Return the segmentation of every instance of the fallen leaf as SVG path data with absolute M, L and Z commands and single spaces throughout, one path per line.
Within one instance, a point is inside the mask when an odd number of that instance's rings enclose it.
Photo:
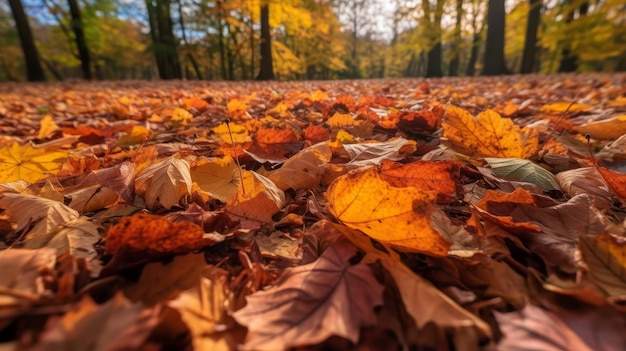
M 171 117 L 169 121 L 170 124 L 175 127 L 183 126 L 189 123 L 193 120 L 193 115 L 186 110 L 181 108 L 176 108 L 173 112 Z
M 42 248 L 37 250 L 27 249 L 12 249 L 0 251 L 0 308 L 34 304 L 41 296 L 45 290 L 43 282 L 43 269 L 51 271 L 56 263 L 56 257 L 55 250 L 51 248 Z
M 557 103 L 546 104 L 541 107 L 541 112 L 552 114 L 562 114 L 566 112 L 574 113 L 575 112 L 583 112 L 591 110 L 593 106 L 586 104 L 581 103 L 563 102 L 555 102 Z
M 575 350 L 579 351 L 622 350 L 626 347 L 622 331 L 626 329 L 626 320 L 623 315 L 609 309 L 595 310 L 569 311 L 562 309 L 551 311 L 527 303 L 525 308 L 519 311 L 507 313 L 494 312 L 504 336 L 498 344 L 498 350 L 531 350 L 554 351 Z
M 354 166 L 363 166 L 376 165 L 381 163 L 385 160 L 397 161 L 404 157 L 401 153 L 402 148 L 411 142 L 409 140 L 402 138 L 397 138 L 384 142 L 377 142 L 358 144 L 344 144 L 343 148 L 347 153 L 350 159 L 348 163 Z
M 626 296 L 626 240 L 622 237 L 618 237 L 605 233 L 593 236 L 581 236 L 579 239 L 579 247 L 584 261 L 587 265 L 592 278 L 609 296 Z
M 252 141 L 247 128 L 244 124 L 231 123 L 227 124 L 223 123 L 211 130 L 220 137 L 221 143 L 226 144 L 232 144 L 234 140 L 234 144 L 240 144 Z
M 198 226 L 188 222 L 175 223 L 156 215 L 140 213 L 133 216 L 123 218 L 116 224 L 110 227 L 106 235 L 105 248 L 105 253 L 114 255 L 124 247 L 138 251 L 142 251 L 156 253 L 187 253 L 199 249 L 208 244 L 203 238 L 205 232 Z
M 99 185 L 95 185 L 90 187 L 74 191 L 66 194 L 67 197 L 71 199 L 69 206 L 82 214 L 94 212 L 117 203 L 119 196 L 115 191 L 108 187 Z
M 546 191 L 556 190 L 560 190 L 560 189 L 553 176 L 549 171 L 526 159 L 512 158 L 485 158 L 485 160 L 489 165 L 496 176 L 506 180 L 526 182 L 534 184 Z
M 456 148 L 471 156 L 511 158 L 528 158 L 534 154 L 538 146 L 538 135 L 535 130 L 528 128 L 521 128 L 508 118 L 503 118 L 495 111 L 487 110 L 474 117 L 466 110 L 450 105 L 447 109 L 444 121 L 442 124 L 444 129 L 443 136 Z
M 255 172 L 247 171 L 243 171 L 243 180 L 240 184 L 240 188 L 236 195 L 228 201 L 224 209 L 229 214 L 242 222 L 242 227 L 258 227 L 265 223 L 272 223 L 272 216 L 282 209 L 285 203 L 285 195 L 271 180 Z
M 153 262 L 149 263 L 143 268 L 138 281 L 129 285 L 125 286 L 123 290 L 126 297 L 133 302 L 141 301 L 145 306 L 153 306 L 159 303 L 175 299 L 180 293 L 193 287 L 200 278 L 201 274 L 207 267 L 203 253 L 197 254 L 190 254 L 182 256 L 176 256 L 172 261 L 165 264 L 160 262 Z
M 40 247 L 40 240 L 47 241 L 59 227 L 66 225 L 80 217 L 78 212 L 60 202 L 36 196 L 23 194 L 9 193 L 5 193 L 0 200 L 0 208 L 4 209 L 9 221 L 16 223 L 16 231 L 21 232 L 27 229 L 27 234 L 25 240 L 30 241 L 33 246 Z
M 51 136 L 57 131 L 59 130 L 59 126 L 55 123 L 54 119 L 51 115 L 47 114 L 41 119 L 40 124 L 40 128 L 37 134 L 37 139 L 43 139 L 47 138 Z
M 589 134 L 594 139 L 604 140 L 615 139 L 626 133 L 626 115 L 622 115 L 598 121 L 591 122 L 583 124 L 574 128 L 575 131 L 582 134 Z
M 440 256 L 447 254 L 450 245 L 439 233 L 432 229 L 429 223 L 436 194 L 432 192 L 426 192 L 412 187 L 398 188 L 392 187 L 382 179 L 376 168 L 370 168 L 364 171 L 352 172 L 337 179 L 332 183 L 326 193 L 329 204 L 329 211 L 341 222 L 352 228 L 360 230 L 375 239 L 406 252 L 420 252 Z
M 329 246 L 317 261 L 309 264 L 285 270 L 273 288 L 262 290 L 247 296 L 247 306 L 233 314 L 236 321 L 249 329 L 242 350 L 281 350 L 319 343 L 334 335 L 343 337 L 353 342 L 359 340 L 359 327 L 373 325 L 377 322 L 374 307 L 382 304 L 382 294 L 384 287 L 376 281 L 369 267 L 363 264 L 349 265 L 347 256 L 344 251 L 338 249 L 334 246 Z
M 302 148 L 303 142 L 299 140 L 298 134 L 292 129 L 260 128 L 255 133 L 254 143 L 246 150 L 250 153 L 256 154 L 263 158 L 274 159 L 283 159 L 295 154 Z
M 148 129 L 142 126 L 137 125 L 133 125 L 130 131 L 123 134 L 117 138 L 116 144 L 120 146 L 130 146 L 144 143 L 153 136 L 152 132 Z
M 436 191 L 439 201 L 445 200 L 452 201 L 456 200 L 457 182 L 460 176 L 460 163 L 453 161 L 419 161 L 406 164 L 401 164 L 387 160 L 383 160 L 382 165 L 378 168 L 381 178 L 394 187 L 413 187 L 420 190 L 427 191 Z
M 225 272 L 215 268 L 209 268 L 210 272 L 201 277 L 192 288 L 184 291 L 175 299 L 168 302 L 169 306 L 177 310 L 181 315 L 183 321 L 191 332 L 194 350 L 234 350 L 237 343 L 234 336 L 226 327 L 230 305 L 230 295 Z
M 144 198 L 149 208 L 154 208 L 158 205 L 168 209 L 179 204 L 182 198 L 190 193 L 192 181 L 189 162 L 176 156 L 172 156 L 151 165 L 146 168 L 139 173 L 136 179 L 135 188 L 136 193 Z
M 607 185 L 603 180 L 601 175 L 596 167 L 584 167 L 558 173 L 555 177 L 555 179 L 562 191 L 570 197 L 582 194 L 587 194 L 594 197 L 596 206 L 600 208 L 607 208 L 613 203 L 612 194 Z
M 621 173 L 613 171 L 609 169 L 602 167 L 596 167 L 598 171 L 609 187 L 613 192 L 622 202 L 626 202 L 626 174 Z
M 41 148 L 36 148 L 30 144 L 20 145 L 17 141 L 0 148 L 0 183 L 11 182 L 17 180 L 24 180 L 30 182 L 34 182 L 49 175 L 54 175 L 60 170 L 62 165 L 67 160 L 67 153 L 59 151 L 49 152 Z
M 161 307 L 147 308 L 140 304 L 132 304 L 120 294 L 116 294 L 112 299 L 101 305 L 96 304 L 90 297 L 86 296 L 62 317 L 50 319 L 38 343 L 32 349 L 37 351 L 50 350 L 102 351 L 107 350 L 137 350 L 144 343 L 153 329 L 158 323 L 158 317 Z
M 191 179 L 198 184 L 199 188 L 210 196 L 224 202 L 226 202 L 236 195 L 239 186 L 238 171 L 237 165 L 231 156 L 226 156 L 222 158 L 214 158 L 210 159 L 202 158 L 192 165 L 190 171 Z
M 291 188 L 295 190 L 308 188 L 313 189 L 319 186 L 324 170 L 324 164 L 328 163 L 332 156 L 331 150 L 326 143 L 319 143 L 303 150 L 290 158 L 282 164 L 281 168 L 273 171 L 266 172 L 265 176 L 275 183 L 278 188 L 284 191 Z

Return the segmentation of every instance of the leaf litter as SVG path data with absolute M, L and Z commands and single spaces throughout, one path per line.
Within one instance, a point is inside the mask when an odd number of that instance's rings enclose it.
M 517 350 L 543 349 L 626 350 L 622 334 L 626 319 L 626 238 L 624 125 L 625 74 L 567 76 L 521 76 L 444 80 L 368 80 L 349 82 L 170 82 L 130 83 L 118 82 L 0 85 L 0 338 L 3 349 L 113 349 L 280 350 L 358 349 Z

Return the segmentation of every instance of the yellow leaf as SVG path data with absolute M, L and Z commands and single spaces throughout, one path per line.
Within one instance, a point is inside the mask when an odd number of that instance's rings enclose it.
M 144 142 L 151 137 L 151 132 L 147 128 L 140 126 L 135 125 L 129 133 L 126 133 L 120 136 L 117 141 L 117 145 L 124 146 L 128 146 L 133 145 L 140 144 Z
M 239 183 L 237 166 L 234 160 L 230 155 L 222 158 L 214 158 L 210 160 L 202 159 L 191 168 L 191 177 L 193 181 L 197 183 L 198 187 L 209 195 L 223 202 L 230 200 L 237 192 Z
M 135 188 L 137 194 L 145 199 L 147 207 L 154 208 L 159 204 L 167 209 L 179 204 L 182 198 L 190 193 L 192 184 L 190 172 L 190 164 L 185 160 L 173 156 L 153 164 L 140 172 L 136 179 Z
M 552 114 L 561 114 L 567 112 L 583 112 L 591 110 L 593 106 L 586 104 L 580 103 L 576 103 L 572 104 L 571 102 L 555 102 L 557 103 L 547 104 L 541 107 L 541 112 Z
M 252 140 L 245 125 L 242 124 L 230 123 L 230 131 L 235 144 L 239 144 L 249 142 L 253 141 Z M 211 130 L 218 135 L 223 143 L 230 144 L 232 143 L 228 127 L 225 122 L 215 127 Z
M 37 138 L 40 139 L 44 139 L 51 136 L 53 134 L 59 129 L 58 125 L 55 122 L 52 116 L 48 114 L 47 113 L 42 119 L 40 123 L 40 128 L 38 132 Z
M 466 110 L 453 106 L 449 106 L 446 113 L 446 117 L 443 125 L 444 131 L 443 136 L 456 148 L 464 152 L 469 156 L 515 158 L 528 158 L 534 154 L 538 145 L 538 133 L 532 128 L 521 128 L 508 118 L 503 118 L 496 112 L 492 110 L 487 110 L 474 117 Z
M 172 117 L 171 115 L 170 123 L 174 126 L 178 126 L 185 125 L 192 121 L 193 117 L 193 115 L 186 110 L 181 108 L 176 108 L 173 112 Z
M 433 210 L 432 205 L 436 197 L 435 192 L 425 192 L 412 187 L 398 188 L 392 187 L 382 179 L 375 168 L 370 168 L 365 171 L 349 173 L 335 180 L 326 193 L 329 203 L 329 210 L 336 218 L 349 227 L 360 230 L 372 238 L 406 252 L 421 252 L 433 255 L 442 256 L 447 254 L 450 244 L 436 231 L 430 225 L 430 216 Z
M 48 152 L 44 149 L 35 148 L 30 144 L 21 145 L 17 142 L 14 142 L 10 145 L 0 148 L 0 182 L 2 183 L 20 180 L 24 180 L 28 182 L 34 182 L 45 177 L 50 174 L 55 174 L 60 170 L 62 165 L 67 160 L 67 153 L 58 151 L 54 152 Z
M 582 134 L 589 134 L 594 139 L 606 140 L 615 139 L 626 133 L 626 115 L 621 115 L 612 118 L 588 123 L 575 127 L 575 131 Z
M 626 239 L 622 237 L 617 237 L 607 233 L 603 233 L 595 236 L 581 236 L 579 239 L 579 248 L 582 254 L 583 259 L 587 265 L 593 280 L 610 296 L 626 296 Z
M 236 218 L 240 219 L 243 227 L 260 227 L 261 224 L 272 223 L 272 216 L 280 210 L 285 205 L 285 196 L 282 190 L 278 189 L 273 182 L 257 173 L 250 171 L 243 171 L 243 186 L 240 187 L 235 197 L 229 200 L 225 208 L 225 211 Z
M 336 128 L 340 128 L 354 125 L 357 123 L 352 117 L 350 114 L 339 113 L 335 113 L 332 117 L 327 120 L 326 123 L 327 124 L 332 127 Z
M 248 107 L 245 101 L 237 99 L 232 99 L 227 103 L 226 108 L 226 112 L 229 117 L 234 120 L 245 120 L 251 118 L 247 111 Z
M 328 94 L 325 92 L 320 90 L 316 90 L 312 95 L 311 93 L 311 99 L 312 101 L 316 101 L 327 100 L 328 98 Z

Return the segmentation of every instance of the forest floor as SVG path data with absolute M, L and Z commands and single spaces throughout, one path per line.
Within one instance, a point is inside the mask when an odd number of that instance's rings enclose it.
M 408 350 L 625 350 L 626 318 L 626 73 L 464 78 L 281 82 L 212 82 L 184 81 L 72 82 L 37 84 L 0 83 L 0 350 L 70 350 L 116 349 L 137 350 Z

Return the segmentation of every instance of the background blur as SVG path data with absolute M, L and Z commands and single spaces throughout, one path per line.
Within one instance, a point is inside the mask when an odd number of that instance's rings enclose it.
M 626 0 L 303 0 L 10 0 L 0 2 L 0 81 L 91 79 L 95 80 L 160 79 L 248 80 L 253 79 L 335 79 L 493 75 L 510 73 L 616 71 L 626 71 Z

